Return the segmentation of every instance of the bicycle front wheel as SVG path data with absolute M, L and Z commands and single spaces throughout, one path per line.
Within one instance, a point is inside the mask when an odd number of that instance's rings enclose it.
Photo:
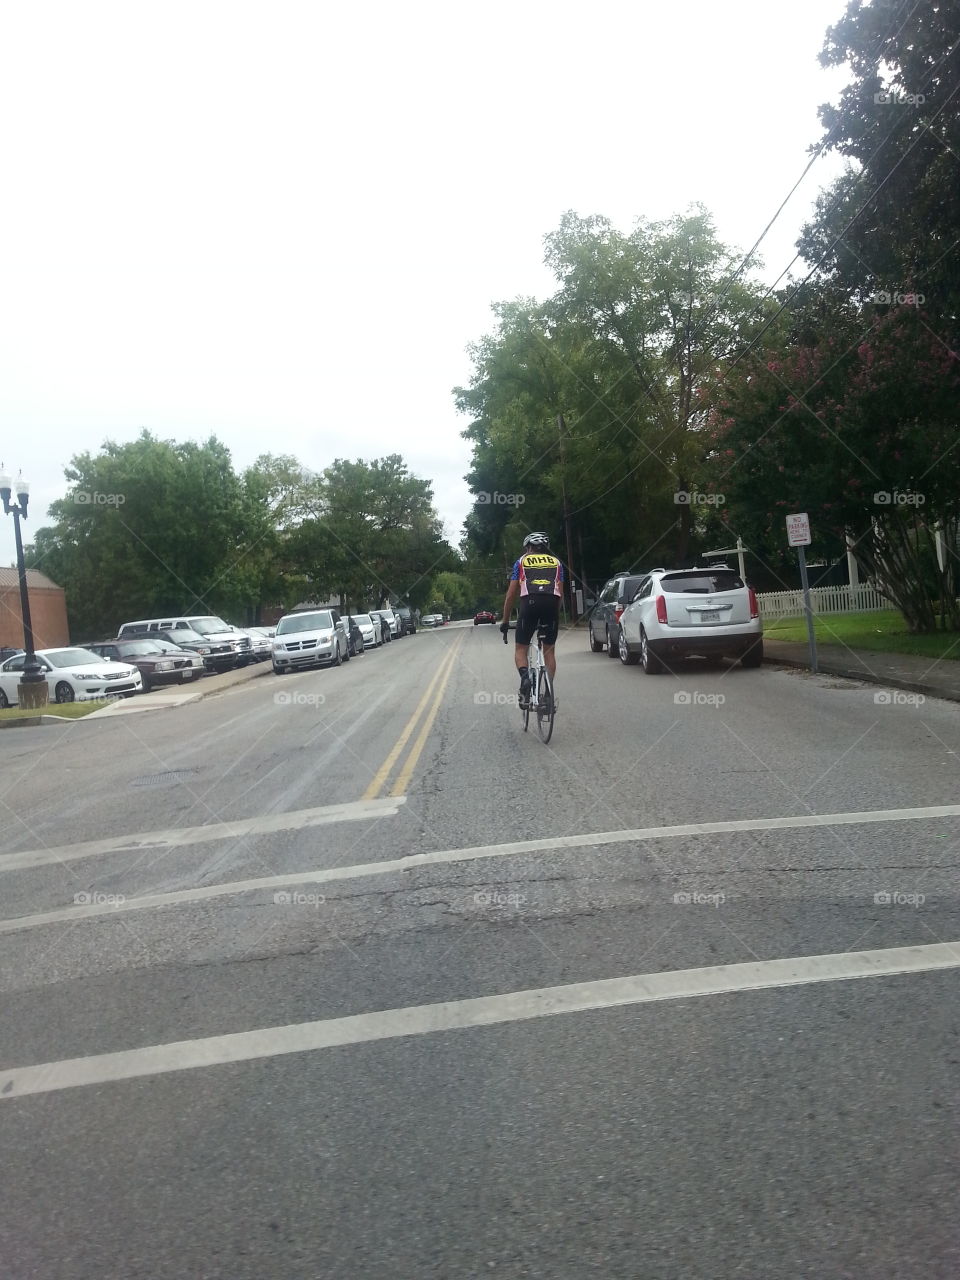
M 537 699 L 537 727 L 542 741 L 546 744 L 551 740 L 554 724 L 555 712 L 552 687 L 549 675 L 545 668 L 540 671 Z

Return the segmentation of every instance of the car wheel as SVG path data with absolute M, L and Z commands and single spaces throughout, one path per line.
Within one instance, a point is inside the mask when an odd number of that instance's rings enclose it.
M 638 655 L 629 650 L 624 632 L 621 625 L 618 634 L 618 644 L 617 649 L 620 660 L 624 665 L 635 665 L 638 660 Z
M 75 701 L 75 693 L 73 687 L 68 683 L 61 681 L 55 687 L 55 701 L 60 704 L 69 703 Z
M 273 673 L 278 676 L 284 675 L 284 668 L 279 668 L 275 665 L 273 665 Z
M 589 624 L 588 627 L 590 648 L 592 652 L 597 653 L 603 651 L 603 643 L 596 641 L 593 631 L 592 624 Z
M 142 680 L 142 687 L 141 692 L 146 693 L 151 692 L 154 686 L 151 682 L 145 675 Z M 180 683 L 182 683 L 183 679 L 181 675 L 180 679 Z
M 7 709 L 10 705 L 8 698 L 2 690 L 0 690 L 0 709 Z
M 331 660 L 331 665 L 338 667 L 342 665 L 343 659 L 339 643 L 339 641 L 336 646 L 336 654 L 335 658 Z
M 651 675 L 660 674 L 664 669 L 663 664 L 650 647 L 646 633 L 641 627 L 640 636 L 640 652 L 639 659 L 644 672 Z
M 763 640 L 760 638 L 743 652 L 740 657 L 740 662 L 743 667 L 748 668 L 757 668 L 761 666 L 763 661 Z
M 608 657 L 612 659 L 618 657 L 618 645 L 611 638 L 608 626 L 605 630 L 607 653 Z

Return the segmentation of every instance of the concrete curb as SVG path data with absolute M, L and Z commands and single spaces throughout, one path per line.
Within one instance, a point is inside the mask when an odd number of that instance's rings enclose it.
M 854 667 L 839 661 L 824 659 L 818 650 L 818 674 L 891 688 L 928 697 L 960 702 L 960 688 L 942 687 L 886 673 L 881 674 L 862 667 Z M 809 662 L 786 655 L 780 655 L 765 651 L 763 664 L 785 666 L 810 672 Z

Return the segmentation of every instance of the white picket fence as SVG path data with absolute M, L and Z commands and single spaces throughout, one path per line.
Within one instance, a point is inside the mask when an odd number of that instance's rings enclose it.
M 810 588 L 812 610 L 816 614 L 840 614 L 844 613 L 888 610 L 894 607 L 889 600 L 873 587 L 864 584 L 852 587 L 848 585 Z M 801 590 L 759 593 L 757 597 L 761 615 L 765 619 L 785 618 L 804 615 L 803 594 Z

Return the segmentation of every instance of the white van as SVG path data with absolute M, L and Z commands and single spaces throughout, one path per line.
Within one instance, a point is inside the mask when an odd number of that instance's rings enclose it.
M 243 666 L 253 660 L 253 643 L 249 635 L 233 627 L 215 615 L 198 615 L 173 617 L 169 616 L 163 618 L 151 619 L 125 623 L 119 628 L 118 639 L 131 635 L 141 635 L 156 631 L 168 632 L 175 642 L 177 630 L 195 632 L 209 641 L 214 652 L 222 654 L 230 651 L 223 646 L 231 646 L 236 658 L 235 666 Z

